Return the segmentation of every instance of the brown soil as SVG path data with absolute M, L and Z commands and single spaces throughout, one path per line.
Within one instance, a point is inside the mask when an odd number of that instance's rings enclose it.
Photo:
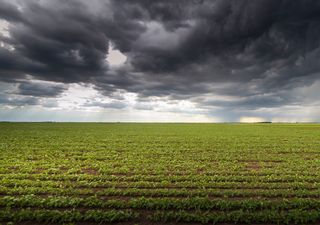
M 83 171 L 82 172 L 89 175 L 98 175 L 99 173 L 99 171 L 97 169 L 93 168 L 85 168 L 81 170 Z
M 261 166 L 260 166 L 259 162 L 248 162 L 246 166 L 246 170 L 247 169 L 251 171 L 259 171 L 261 170 Z

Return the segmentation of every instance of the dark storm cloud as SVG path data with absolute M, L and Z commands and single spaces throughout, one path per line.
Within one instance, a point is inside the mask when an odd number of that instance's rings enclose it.
M 100 31 L 99 25 L 95 26 L 94 22 L 95 18 L 94 12 L 86 11 L 84 3 L 73 1 L 66 1 L 62 2 L 56 1 L 41 2 L 37 1 L 27 1 L 19 5 L 21 12 L 21 19 L 17 22 L 11 23 L 9 27 L 10 39 L 4 40 L 14 48 L 14 51 L 3 50 L 0 55 L 1 65 L 1 75 L 5 80 L 8 73 L 14 73 L 22 77 L 26 74 L 30 74 L 39 79 L 66 82 L 66 83 L 84 81 L 89 81 L 92 77 L 102 75 L 107 68 L 105 61 L 105 57 L 108 47 L 108 39 L 104 33 Z
M 63 93 L 67 88 L 65 85 L 60 84 L 42 83 L 22 82 L 18 84 L 18 89 L 16 93 L 16 94 L 23 95 L 31 96 L 44 97 L 56 97 Z
M 23 18 L 22 17 L 16 5 L 13 4 L 9 1 L 0 1 L 1 6 L 0 9 L 0 18 L 5 19 L 11 21 L 19 21 Z
M 140 85 L 136 80 L 123 88 L 145 95 L 151 95 L 160 96 L 164 95 L 188 97 L 204 93 L 229 94 L 236 96 L 251 96 L 248 100 L 255 101 L 254 95 L 275 92 L 284 89 L 291 89 L 297 78 L 303 77 L 304 81 L 300 80 L 299 85 L 310 84 L 320 76 L 314 76 L 320 69 L 318 61 L 319 55 L 319 32 L 320 6 L 318 1 L 261 1 L 203 1 L 196 5 L 194 1 L 186 1 L 170 3 L 158 0 L 146 5 L 144 1 L 118 2 L 117 6 L 124 10 L 131 10 L 133 4 L 144 12 L 139 14 L 153 21 L 148 29 L 155 32 L 143 33 L 132 45 L 132 51 L 128 53 L 135 72 L 145 73 Z M 219 88 L 219 84 L 224 84 L 229 82 L 236 83 L 241 86 L 242 90 Z M 266 103 L 260 100 L 262 106 Z M 250 82 L 251 87 L 245 85 Z
M 238 0 L 193 1 L 195 0 L 169 1 L 126 0 L 94 1 L 75 0 L 67 1 L 17 1 L 18 3 L 1 0 L 0 5 L 0 18 L 9 21 L 9 37 L 1 36 L 1 41 L 12 49 L 0 47 L 0 78 L 5 81 L 12 82 L 30 75 L 36 79 L 69 83 L 90 83 L 104 95 L 112 96 L 114 92 L 121 90 L 138 93 L 141 98 L 152 96 L 168 96 L 172 99 L 190 99 L 196 101 L 198 96 L 211 94 L 217 96 L 222 95 L 233 96 L 243 99 L 232 103 L 221 100 L 207 100 L 199 101 L 200 105 L 253 108 L 266 107 L 275 107 L 287 104 L 296 104 L 296 97 L 287 95 L 293 88 L 310 85 L 319 79 L 320 63 L 320 2 L 316 0 Z M 110 67 L 106 60 L 109 42 L 128 57 L 127 63 L 119 68 Z M 49 90 L 28 84 L 20 84 L 21 94 L 28 94 L 36 96 L 57 96 L 63 91 L 63 87 Z
M 320 5 L 318 1 L 267 1 L 205 1 L 199 5 L 194 5 L 189 17 L 181 16 L 186 20 L 192 20 L 195 25 L 189 27 L 190 32 L 185 37 L 181 37 L 178 44 L 167 49 L 165 45 L 148 47 L 143 44 L 137 48 L 132 57 L 133 64 L 137 70 L 146 71 L 150 73 L 163 74 L 174 77 L 175 81 L 183 78 L 186 82 L 181 82 L 181 86 L 189 90 L 187 83 L 214 82 L 247 82 L 256 79 L 266 79 L 274 72 L 273 81 L 280 86 L 289 82 L 292 78 L 309 75 L 319 70 L 319 63 L 311 63 L 319 58 L 319 34 Z M 170 9 L 171 4 L 165 4 L 162 0 L 159 4 Z M 171 88 L 175 90 L 181 88 L 175 84 Z M 169 81 L 168 86 L 162 85 L 167 89 L 171 86 Z M 161 80 L 163 76 L 155 79 Z
M 0 105 L 18 106 L 34 105 L 38 105 L 39 104 L 39 100 L 38 98 L 30 97 L 24 97 L 10 96 L 1 94 L 0 97 Z

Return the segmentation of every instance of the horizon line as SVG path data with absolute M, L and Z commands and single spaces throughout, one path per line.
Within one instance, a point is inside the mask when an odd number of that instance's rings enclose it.
M 0 123 L 108 123 L 112 124 L 123 123 L 146 123 L 151 124 L 149 123 L 166 124 L 172 124 L 176 123 L 183 124 L 320 124 L 320 122 L 315 121 L 309 122 L 288 122 L 290 121 L 278 122 L 267 121 L 261 122 L 234 122 L 230 121 L 224 122 L 200 122 L 202 121 L 196 122 L 188 122 L 184 121 L 184 122 L 175 121 L 171 122 L 167 121 L 160 122 L 162 121 L 44 121 L 9 121 L 11 120 L 5 121 L 7 120 L 1 121 L 0 119 Z

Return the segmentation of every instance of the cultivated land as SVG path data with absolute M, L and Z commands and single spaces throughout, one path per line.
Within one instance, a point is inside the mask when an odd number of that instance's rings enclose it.
M 236 223 L 291 224 L 320 223 L 320 125 L 314 124 L 124 124 L 82 123 L 0 123 L 0 223 L 5 224 L 9 221 L 19 224 L 68 223 L 76 224 L 113 223 L 135 224 L 194 223 L 216 223 L 231 224 Z

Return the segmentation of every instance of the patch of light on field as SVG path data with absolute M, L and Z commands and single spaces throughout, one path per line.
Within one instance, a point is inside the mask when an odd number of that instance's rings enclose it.
M 265 122 L 266 120 L 264 118 L 260 117 L 241 117 L 239 122 L 244 123 L 252 123 Z

